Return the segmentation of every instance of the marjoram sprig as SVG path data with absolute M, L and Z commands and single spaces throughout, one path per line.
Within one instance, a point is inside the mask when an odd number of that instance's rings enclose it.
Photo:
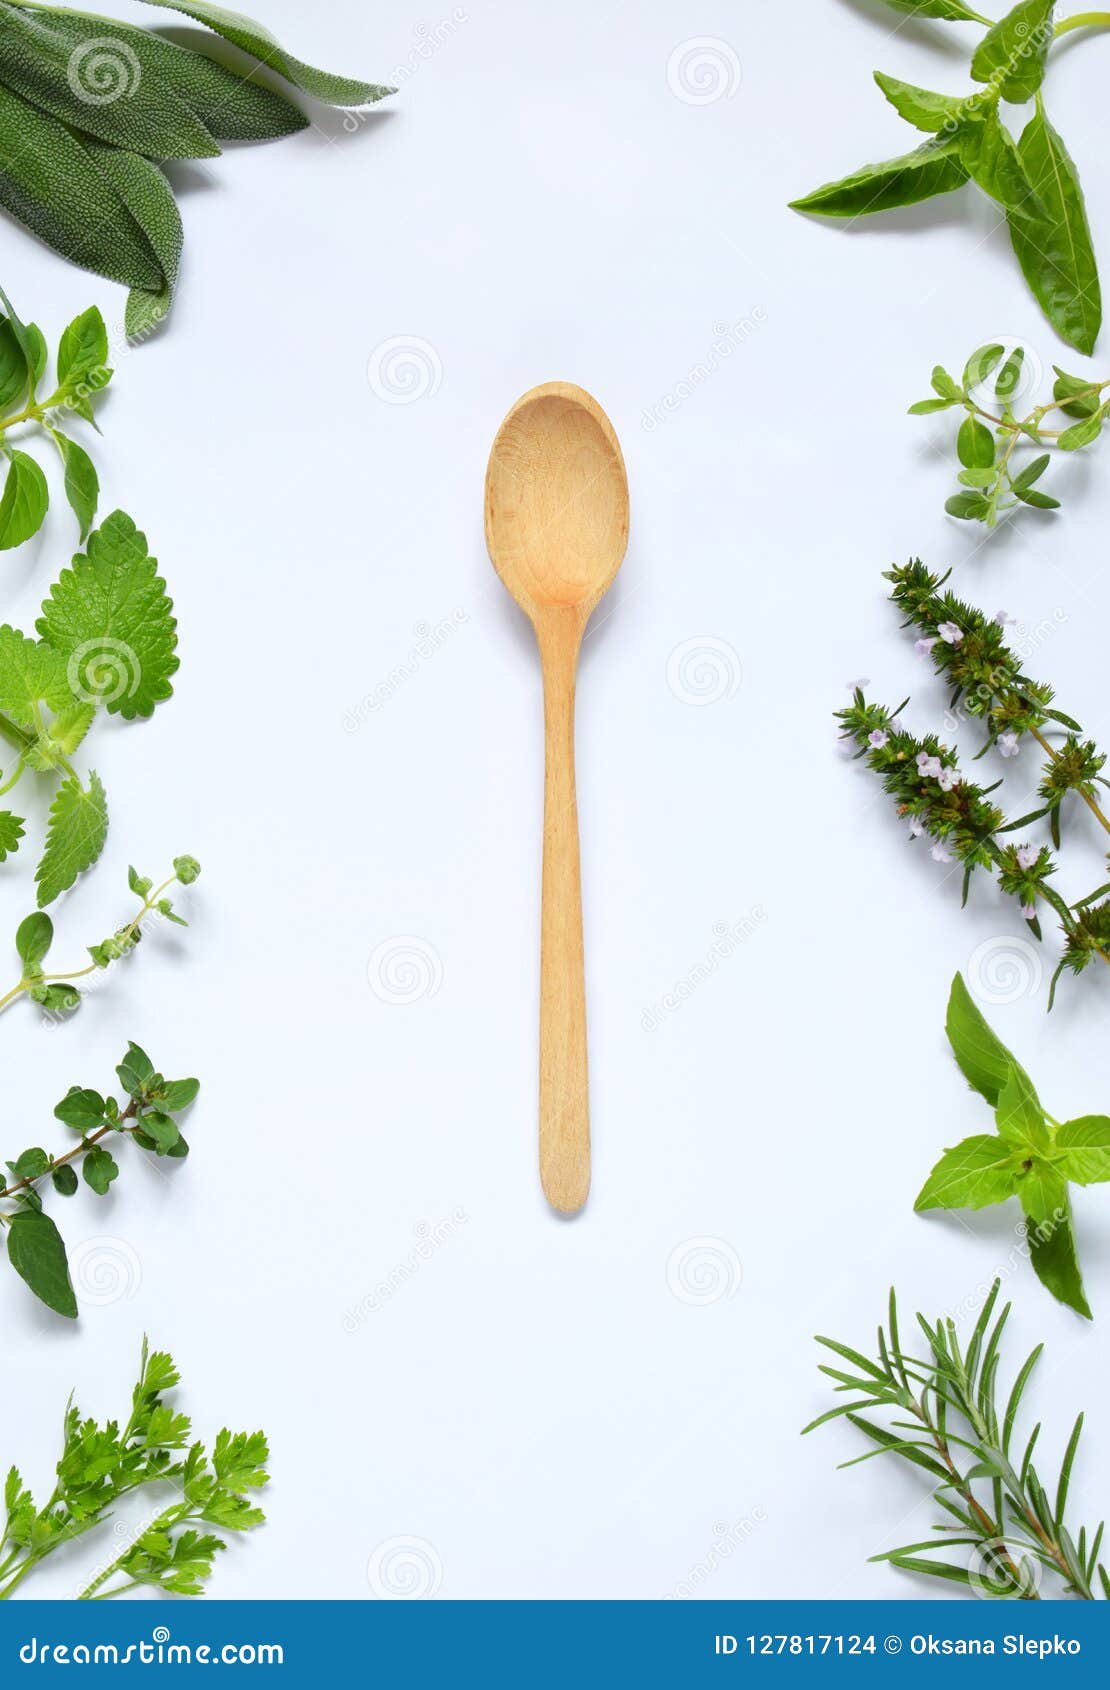
M 934 1527 L 936 1536 L 874 1556 L 907 1571 L 959 1584 L 985 1597 L 1036 1600 L 1045 1571 L 1061 1579 L 1064 1593 L 1081 1599 L 1110 1598 L 1110 1578 L 1099 1558 L 1105 1527 L 1075 1535 L 1065 1521 L 1070 1482 L 1084 1422 L 1079 1413 L 1067 1444 L 1052 1499 L 1032 1462 L 1041 1427 L 1036 1424 L 1020 1456 L 1014 1437 L 1020 1401 L 1043 1348 L 1039 1344 L 1021 1366 L 1003 1405 L 999 1393 L 1001 1341 L 1011 1304 L 993 1318 L 1001 1284 L 995 1280 L 964 1351 L 952 1319 L 916 1319 L 926 1346 L 922 1358 L 902 1348 L 895 1294 L 890 1292 L 888 1325 L 878 1329 L 876 1360 L 828 1337 L 816 1339 L 836 1360 L 819 1368 L 849 1400 L 817 1417 L 805 1432 L 842 1415 L 876 1447 L 843 1467 L 889 1452 L 924 1472 L 935 1482 L 934 1500 L 948 1518 Z M 879 1410 L 892 1419 L 885 1425 L 862 1418 L 860 1409 Z

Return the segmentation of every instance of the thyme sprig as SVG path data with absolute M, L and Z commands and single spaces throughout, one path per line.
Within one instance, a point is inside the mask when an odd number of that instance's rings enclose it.
M 964 413 L 955 441 L 960 467 L 958 478 L 963 490 L 949 497 L 944 507 L 952 517 L 979 521 L 994 529 L 1000 516 L 1023 505 L 1044 510 L 1058 509 L 1061 502 L 1037 485 L 1049 465 L 1052 448 L 1072 453 L 1095 442 L 1110 411 L 1110 378 L 1100 381 L 1073 376 L 1056 365 L 1052 399 L 1035 405 L 1019 416 L 1013 405 L 1020 389 L 1025 353 L 1020 344 L 1007 355 L 1004 345 L 996 343 L 978 348 L 969 358 L 958 383 L 941 364 L 934 367 L 931 380 L 934 395 L 909 406 L 909 415 L 922 415 L 961 407 Z M 1018 447 L 1050 447 L 1036 456 L 1019 455 Z M 1046 418 L 1060 425 L 1046 428 Z
M 847 1467 L 884 1453 L 894 1454 L 934 1479 L 933 1499 L 949 1518 L 935 1526 L 937 1536 L 872 1556 L 913 1573 L 944 1579 L 992 1598 L 1039 1600 L 1041 1578 L 1046 1571 L 1061 1579 L 1065 1593 L 1083 1599 L 1110 1598 L 1110 1578 L 1099 1558 L 1105 1527 L 1073 1534 L 1066 1520 L 1070 1483 L 1084 1423 L 1082 1412 L 1074 1422 L 1051 1499 L 1032 1460 L 1042 1426 L 1035 1425 L 1019 1457 L 1015 1433 L 1020 1402 L 1044 1346 L 1037 1345 L 1022 1365 L 1004 1402 L 999 1391 L 1001 1340 L 1012 1305 L 1006 1304 L 995 1318 L 1001 1282 L 995 1280 L 964 1350 L 952 1318 L 916 1319 L 926 1344 L 923 1357 L 902 1349 L 895 1292 L 890 1292 L 887 1326 L 878 1328 L 876 1360 L 828 1337 L 816 1340 L 836 1358 L 836 1365 L 820 1364 L 820 1370 L 849 1401 L 827 1411 L 805 1427 L 805 1432 L 842 1415 L 877 1447 L 840 1465 Z M 859 1409 L 878 1410 L 891 1417 L 885 1426 L 861 1417 Z

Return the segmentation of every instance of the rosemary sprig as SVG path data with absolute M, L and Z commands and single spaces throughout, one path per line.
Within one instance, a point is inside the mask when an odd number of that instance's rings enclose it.
M 1068 1441 L 1051 1501 L 1032 1460 L 1041 1428 L 1035 1424 L 1019 1459 L 1014 1436 L 1020 1402 L 1043 1347 L 1038 1345 L 1022 1365 L 1003 1404 L 998 1392 L 1001 1342 L 1011 1304 L 994 1317 L 1001 1282 L 995 1280 L 964 1350 L 952 1319 L 916 1317 L 927 1348 L 923 1358 L 902 1350 L 895 1293 L 890 1291 L 888 1324 L 878 1328 L 876 1361 L 830 1338 L 816 1340 L 836 1358 L 837 1365 L 819 1364 L 838 1392 L 853 1398 L 817 1417 L 804 1432 L 842 1415 L 877 1447 L 840 1465 L 849 1466 L 883 1453 L 895 1454 L 936 1480 L 932 1497 L 949 1518 L 934 1528 L 937 1536 L 872 1556 L 909 1571 L 968 1587 L 987 1597 L 1038 1600 L 1045 1570 L 1061 1579 L 1065 1593 L 1083 1599 L 1110 1598 L 1110 1578 L 1099 1558 L 1105 1528 L 1073 1534 L 1065 1521 L 1069 1488 L 1084 1421 L 1079 1413 Z M 859 1409 L 880 1410 L 889 1417 L 886 1426 L 862 1418 Z

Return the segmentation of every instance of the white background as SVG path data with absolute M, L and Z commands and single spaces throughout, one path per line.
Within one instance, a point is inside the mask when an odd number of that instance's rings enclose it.
M 1107 979 L 1093 970 L 1043 1013 L 1055 940 L 1032 963 L 1009 910 L 985 879 L 961 914 L 958 879 L 913 846 L 869 775 L 837 752 L 831 715 L 859 674 L 915 725 L 937 722 L 944 698 L 884 599 L 880 570 L 918 553 L 989 612 L 1004 606 L 1039 643 L 1029 665 L 1094 734 L 1105 736 L 1106 470 L 1102 449 L 1051 472 L 1063 512 L 1027 515 L 993 539 L 942 514 L 954 477 L 950 419 L 907 419 L 937 360 L 956 368 L 981 341 L 1024 338 L 1033 363 L 1106 371 L 1059 347 L 1027 294 L 994 211 L 971 191 L 846 230 L 790 213 L 787 199 L 913 139 L 869 81 L 873 66 L 935 87 L 963 88 L 974 30 L 907 22 L 868 0 L 618 5 L 467 0 L 465 11 L 266 0 L 266 19 L 294 52 L 333 69 L 401 83 L 401 93 L 350 135 L 331 111 L 298 138 L 175 169 L 188 240 L 180 299 L 167 330 L 136 352 L 115 343 L 117 375 L 101 413 L 102 514 L 122 504 L 148 533 L 177 603 L 182 663 L 173 698 L 149 724 L 101 724 L 81 756 L 105 777 L 114 820 L 102 865 L 54 909 L 62 963 L 127 916 L 126 863 L 155 875 L 181 850 L 203 860 L 185 935 L 157 934 L 59 1031 L 22 1003 L 3 1020 L 6 1154 L 65 1135 L 49 1112 L 70 1082 L 106 1087 L 128 1036 L 171 1074 L 201 1075 L 189 1161 L 165 1175 L 132 1150 L 112 1196 L 50 1200 L 83 1267 L 79 1324 L 53 1319 L 6 1276 L 3 1455 L 48 1491 L 66 1392 L 100 1415 L 125 1408 L 142 1331 L 177 1355 L 198 1429 L 263 1424 L 273 1442 L 270 1524 L 221 1560 L 213 1596 L 368 1598 L 394 1587 L 450 1597 L 929 1596 L 944 1592 L 865 1561 L 867 1555 L 926 1535 L 934 1513 L 913 1475 L 879 1463 L 836 1473 L 860 1445 L 847 1427 L 797 1435 L 832 1400 L 816 1373 L 816 1330 L 868 1347 L 892 1278 L 907 1309 L 966 1316 L 998 1270 L 1014 1300 L 1010 1361 L 1041 1337 L 1049 1349 L 1034 1401 L 1054 1457 L 1080 1405 L 1093 1412 L 1073 1491 L 1077 1517 L 1110 1505 L 1104 1334 L 1056 1305 L 1016 1256 L 1018 1211 L 921 1219 L 911 1201 L 941 1147 L 991 1124 L 952 1064 L 941 1030 L 950 978 L 965 969 L 1057 1116 L 1107 1109 Z M 581 382 L 607 407 L 628 459 L 633 541 L 582 655 L 578 739 L 590 1016 L 595 1185 L 586 1212 L 568 1224 L 542 1202 L 535 1153 L 542 700 L 531 635 L 489 568 L 480 522 L 484 461 L 501 416 L 521 391 L 552 377 Z M 1110 253 L 1103 36 L 1058 52 L 1049 102 L 1085 175 L 1098 248 Z M 4 283 L 51 337 L 92 300 L 118 326 L 124 296 L 8 229 Z M 3 614 L 25 628 L 75 540 L 60 497 L 39 540 L 4 558 Z M 1098 1189 L 1077 1195 L 1078 1231 L 1092 1305 L 1110 1321 L 1110 1214 Z M 367 977 L 375 948 L 401 935 L 415 945 L 416 1002 L 386 1002 Z M 32 841 L 0 881 L 5 931 L 32 905 Z M 1089 816 L 1073 816 L 1072 896 L 1102 878 Z M 754 934 L 689 991 L 719 929 L 760 911 Z M 38 1575 L 27 1594 L 69 1594 L 94 1552 L 87 1546 Z M 1029 752 L 1005 768 L 1011 814 L 1026 809 L 1037 770 Z M 684 45 L 703 36 L 719 81 L 683 86 Z M 446 1221 L 446 1235 L 411 1276 L 396 1270 Z

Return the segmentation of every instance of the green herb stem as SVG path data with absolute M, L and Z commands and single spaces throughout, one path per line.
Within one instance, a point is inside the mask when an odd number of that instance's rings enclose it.
M 0 1012 L 34 987 L 55 982 L 69 982 L 99 971 L 101 965 L 91 961 L 88 965 L 68 971 L 46 974 L 35 977 L 24 977 L 0 998 Z M 118 934 L 120 941 L 126 945 L 147 915 L 155 908 L 158 901 L 176 881 L 177 875 L 172 875 L 147 895 L 137 913 Z
M 1087 11 L 1055 23 L 1053 34 L 1056 39 L 1071 31 L 1082 28 L 1110 28 L 1110 12 Z
M 0 1191 L 0 1199 L 10 1198 L 20 1191 L 30 1187 L 40 1179 L 44 1179 L 58 1168 L 82 1157 L 109 1133 L 116 1131 L 126 1132 L 132 1130 L 124 1124 L 135 1117 L 138 1105 L 133 1098 L 116 1121 L 108 1123 L 83 1137 L 80 1143 L 70 1151 L 52 1160 L 50 1166 L 39 1175 L 18 1180 Z M 7 1218 L 0 1215 L 0 1223 Z

